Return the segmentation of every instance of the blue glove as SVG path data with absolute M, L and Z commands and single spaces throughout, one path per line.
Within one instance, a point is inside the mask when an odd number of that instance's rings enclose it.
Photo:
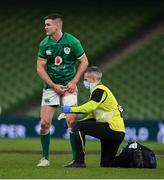
M 70 111 L 71 107 L 66 105 L 62 107 L 62 112 L 65 113 L 70 113 Z

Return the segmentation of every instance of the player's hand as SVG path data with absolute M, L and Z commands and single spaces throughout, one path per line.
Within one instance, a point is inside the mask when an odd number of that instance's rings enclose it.
M 70 81 L 67 85 L 67 90 L 70 94 L 71 93 L 75 92 L 77 87 L 75 82 L 74 81 Z
M 62 85 L 54 84 L 53 88 L 52 88 L 58 95 L 62 95 L 67 91 L 67 87 Z
M 71 107 L 66 105 L 64 106 L 62 106 L 62 112 L 65 113 L 70 113 L 70 111 Z

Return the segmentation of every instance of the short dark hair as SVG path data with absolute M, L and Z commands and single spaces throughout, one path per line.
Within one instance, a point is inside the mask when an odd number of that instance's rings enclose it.
M 57 13 L 52 13 L 54 14 L 50 14 L 44 17 L 44 20 L 50 19 L 55 20 L 56 19 L 60 19 L 62 22 L 62 15 L 61 15 Z

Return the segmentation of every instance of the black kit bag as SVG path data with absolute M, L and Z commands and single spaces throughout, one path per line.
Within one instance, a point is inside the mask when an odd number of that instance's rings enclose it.
M 137 143 L 137 148 L 134 152 L 134 165 L 139 168 L 155 168 L 157 167 L 157 163 L 155 154 L 151 149 L 147 147 L 142 145 L 143 144 Z
M 117 165 L 121 167 L 126 167 L 143 168 L 155 168 L 157 167 L 157 163 L 155 153 L 149 148 L 137 142 L 129 142 L 127 146 L 123 148 L 121 152 L 117 157 Z

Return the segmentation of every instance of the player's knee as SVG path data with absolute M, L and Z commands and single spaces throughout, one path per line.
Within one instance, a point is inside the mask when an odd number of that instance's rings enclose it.
M 76 118 L 74 117 L 68 117 L 67 120 L 67 124 L 69 128 L 72 128 L 74 125 L 76 121 Z
M 50 123 L 48 122 L 41 122 L 41 129 L 46 130 L 50 128 Z
M 67 124 L 69 128 L 73 128 L 73 127 L 75 123 L 74 121 L 68 121 Z

